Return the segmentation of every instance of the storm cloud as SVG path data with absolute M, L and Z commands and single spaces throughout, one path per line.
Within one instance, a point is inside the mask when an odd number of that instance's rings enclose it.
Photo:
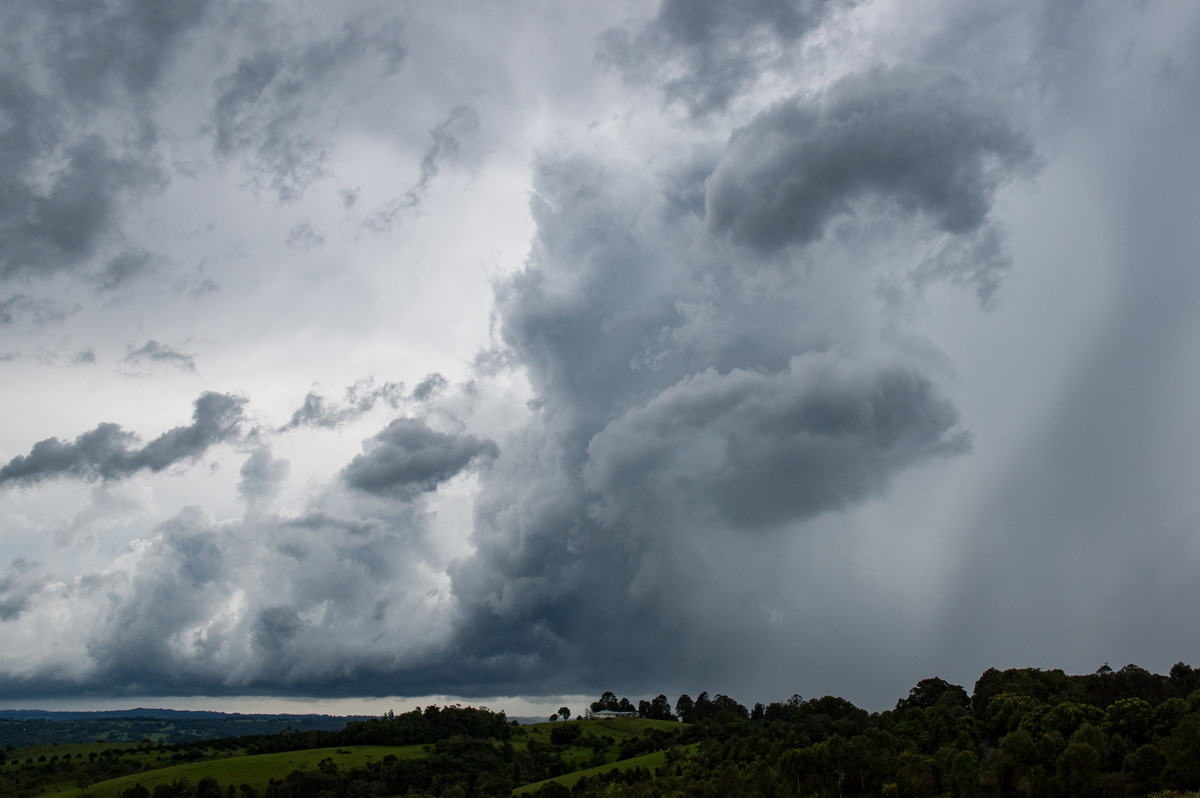
M 963 77 L 942 68 L 904 66 L 847 76 L 830 87 L 816 106 L 797 98 L 786 100 L 734 132 L 725 156 L 707 183 L 706 207 L 711 230 L 763 251 L 819 239 L 834 216 L 849 212 L 862 198 L 879 199 L 905 212 L 926 214 L 935 226 L 951 234 L 969 233 L 985 223 L 996 189 L 1035 161 L 1030 143 L 998 109 L 976 94 Z

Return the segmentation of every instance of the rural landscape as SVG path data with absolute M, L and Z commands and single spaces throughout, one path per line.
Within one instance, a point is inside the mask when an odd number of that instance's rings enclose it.
M 0 722 L 0 742 L 32 724 L 62 724 L 74 734 L 89 733 L 106 724 L 112 739 L 6 747 L 0 793 L 15 798 L 364 798 L 371 796 L 470 798 L 489 796 L 894 796 L 898 798 L 1043 796 L 1047 798 L 1185 798 L 1200 789 L 1200 671 L 1180 662 L 1163 676 L 1133 665 L 1072 676 L 1060 670 L 988 669 L 971 692 L 934 676 L 920 681 L 889 711 L 870 713 L 839 697 L 792 698 L 748 708 L 726 695 L 682 695 L 672 704 L 665 695 L 634 703 L 609 691 L 575 716 L 567 706 L 544 722 L 522 724 L 483 707 L 437 706 L 345 722 L 320 715 L 273 733 L 254 733 L 170 742 L 198 724 L 270 724 L 288 720 L 253 716 L 146 718 L 119 717 Z

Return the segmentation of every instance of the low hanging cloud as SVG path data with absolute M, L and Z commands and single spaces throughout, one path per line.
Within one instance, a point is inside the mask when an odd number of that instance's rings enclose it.
M 402 418 L 392 421 L 386 428 L 364 444 L 364 453 L 355 457 L 342 472 L 342 480 L 350 487 L 367 493 L 402 499 L 412 498 L 421 493 L 432 491 L 477 461 L 498 457 L 499 450 L 495 442 L 470 435 L 453 435 L 432 430 L 423 420 Z
M 16 484 L 32 484 L 58 477 L 70 477 L 91 480 L 116 480 L 144 471 L 158 472 L 180 463 L 194 461 L 215 445 L 236 440 L 241 436 L 245 400 L 235 396 L 207 391 L 195 401 L 192 424 L 171 429 L 140 447 L 136 446 L 139 437 L 114 423 L 104 423 L 68 442 L 50 437 L 35 444 L 28 455 L 19 455 L 0 468 L 0 486 Z
M 926 377 L 897 368 L 854 374 L 834 357 L 818 354 L 795 359 L 787 371 L 771 375 L 741 370 L 722 375 L 712 370 L 687 378 L 609 424 L 588 445 L 583 485 L 616 511 L 627 501 L 653 501 L 655 493 L 675 493 L 694 506 L 709 506 L 735 530 L 807 519 L 822 513 L 842 509 L 882 491 L 891 475 L 914 463 L 936 456 L 961 454 L 969 449 L 967 433 L 955 429 L 958 414 Z
M 220 523 L 202 509 L 189 506 L 134 541 L 119 569 L 45 590 L 38 566 L 16 562 L 0 578 L 0 611 L 44 627 L 57 641 L 53 655 L 16 641 L 0 653 L 5 686 L 42 691 L 93 689 L 132 695 L 168 695 L 181 690 L 212 695 L 300 693 L 361 695 L 395 687 L 397 670 L 443 648 L 451 607 L 437 571 L 411 544 L 422 528 L 419 517 L 403 511 L 365 520 L 314 512 L 290 521 L 266 518 Z M 47 619 L 66 616 L 70 623 L 49 623 Z

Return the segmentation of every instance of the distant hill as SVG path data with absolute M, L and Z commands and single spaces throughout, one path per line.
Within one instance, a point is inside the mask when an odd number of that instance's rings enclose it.
M 259 719 L 333 718 L 345 721 L 351 719 L 364 719 L 373 716 L 333 716 L 317 714 L 304 714 L 226 713 L 214 711 L 192 710 L 179 710 L 163 708 L 148 708 L 140 707 L 132 709 L 92 711 L 56 711 L 33 709 L 0 709 L 0 719 L 24 720 L 29 719 L 64 720 L 118 718 L 223 719 L 238 718 Z
M 249 714 L 151 708 L 95 711 L 0 710 L 0 748 L 102 741 L 116 743 L 135 743 L 146 740 L 158 743 L 176 743 L 255 734 L 276 734 L 286 729 L 297 731 L 340 731 L 351 720 L 364 720 L 368 716 L 335 716 L 316 714 Z

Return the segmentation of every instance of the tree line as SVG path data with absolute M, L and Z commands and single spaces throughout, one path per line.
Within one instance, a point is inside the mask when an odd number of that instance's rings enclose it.
M 515 787 L 562 775 L 585 766 L 657 752 L 659 766 L 618 769 L 577 781 L 571 789 L 552 781 L 535 794 L 545 796 L 764 796 L 768 798 L 874 796 L 905 798 L 1121 798 L 1192 796 L 1200 787 L 1200 672 L 1180 662 L 1164 676 L 1130 665 L 1115 671 L 1106 665 L 1091 675 L 1068 675 L 1059 670 L 988 669 L 971 691 L 936 677 L 921 680 L 890 710 L 872 713 L 838 697 L 792 698 L 748 708 L 725 695 L 681 695 L 672 705 L 664 694 L 636 704 L 607 691 L 586 712 L 610 710 L 681 723 L 649 725 L 617 743 L 602 732 L 620 727 L 575 720 L 563 706 L 549 735 L 528 733 L 501 714 L 474 707 L 435 707 L 349 723 L 338 732 L 306 731 L 232 738 L 204 744 L 262 753 L 350 745 L 425 745 L 424 757 L 384 759 L 344 770 L 331 760 L 271 781 L 266 788 L 221 784 L 214 778 L 127 789 L 121 798 L 357 798 L 368 796 L 468 798 L 509 795 Z M 90 763 L 116 772 L 121 768 L 116 759 Z M 188 744 L 172 747 L 180 759 L 191 757 Z M 64 768 L 62 761 L 20 768 Z

